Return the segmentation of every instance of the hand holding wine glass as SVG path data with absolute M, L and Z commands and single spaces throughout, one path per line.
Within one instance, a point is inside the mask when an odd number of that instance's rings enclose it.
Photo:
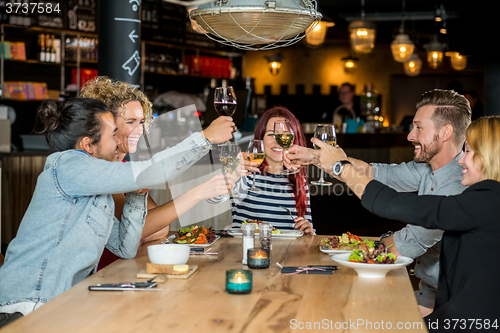
M 236 110 L 237 106 L 237 99 L 233 87 L 216 87 L 214 94 L 214 105 L 215 109 L 220 116 L 232 116 Z M 236 132 L 236 128 L 237 127 L 233 126 L 233 133 Z
M 274 123 L 274 128 L 273 135 L 277 144 L 283 149 L 282 155 L 284 155 L 286 151 L 293 143 L 295 138 L 291 123 L 288 119 L 282 119 L 284 120 L 279 120 Z M 289 175 L 294 174 L 298 172 L 298 170 L 283 170 L 282 175 Z
M 330 145 L 335 146 L 337 144 L 335 128 L 333 124 L 317 124 L 315 132 L 314 137 Z M 321 169 L 320 178 L 318 181 L 312 181 L 311 184 L 325 186 L 329 186 L 333 184 L 324 180 L 324 174 L 323 169 Z M 314 144 L 314 149 L 319 149 L 321 148 Z
M 263 140 L 251 140 L 248 145 L 247 152 L 249 155 L 245 158 L 249 161 L 257 164 L 257 168 L 264 160 L 265 156 L 264 145 Z M 251 172 L 253 173 L 253 182 L 252 187 L 248 190 L 257 192 L 262 190 L 255 186 L 255 172 Z

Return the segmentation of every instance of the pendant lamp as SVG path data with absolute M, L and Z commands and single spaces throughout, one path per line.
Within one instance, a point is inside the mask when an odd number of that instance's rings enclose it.
M 410 59 L 410 58 L 413 53 L 415 47 L 414 43 L 410 40 L 409 35 L 402 33 L 396 35 L 394 40 L 391 44 L 391 49 L 394 60 L 398 62 L 403 63 Z
M 213 40 L 223 44 L 246 50 L 264 50 L 287 46 L 296 43 L 305 37 L 304 31 L 308 28 L 315 28 L 314 23 L 318 24 L 323 17 L 317 10 L 317 2 L 313 0 L 219 0 L 201 5 L 196 9 L 190 12 L 190 18 L 196 21 L 199 26 L 207 32 L 206 36 Z
M 443 52 L 446 44 L 438 42 L 436 35 L 433 40 L 429 43 L 424 45 L 425 50 L 426 48 L 427 54 L 427 63 L 429 67 L 433 69 L 437 69 L 442 63 L 443 57 Z
M 410 59 L 406 61 L 403 65 L 405 74 L 409 76 L 416 76 L 420 74 L 422 65 L 422 61 L 416 52 L 414 52 L 410 57 Z
M 325 41 L 328 28 L 335 26 L 334 22 L 326 21 L 324 20 L 312 25 L 306 31 L 305 41 L 305 45 L 313 48 L 320 47 Z
M 462 55 L 458 52 L 452 51 L 450 51 L 445 53 L 446 56 L 450 57 L 450 59 L 451 65 L 454 70 L 460 71 L 465 69 L 467 65 L 467 56 L 463 55 Z
M 361 20 L 357 20 L 350 23 L 348 27 L 350 39 L 351 50 L 356 54 L 368 54 L 372 53 L 375 44 L 376 30 L 375 31 L 376 26 L 373 22 L 364 20 L 365 15 L 364 10 L 364 0 L 361 0 Z

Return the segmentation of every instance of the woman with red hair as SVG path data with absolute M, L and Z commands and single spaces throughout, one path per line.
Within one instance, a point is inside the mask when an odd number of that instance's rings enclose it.
M 306 146 L 305 138 L 298 120 L 286 107 L 274 107 L 263 113 L 256 126 L 254 138 L 258 140 L 263 140 L 265 153 L 265 159 L 258 169 L 247 164 L 247 169 L 251 171 L 259 171 L 255 178 L 255 185 L 263 191 L 256 192 L 248 191 L 253 182 L 253 178 L 244 176 L 239 179 L 233 192 L 238 192 L 238 196 L 232 197 L 232 205 L 233 227 L 240 227 L 242 222 L 246 220 L 259 220 L 270 223 L 277 229 L 297 229 L 302 231 L 306 234 L 314 234 L 311 219 L 309 193 L 306 168 L 301 168 L 298 173 L 289 176 L 281 175 L 283 169 L 282 148 L 275 142 L 273 134 L 275 121 L 289 119 L 295 134 L 294 144 Z M 291 219 L 289 214 L 279 206 L 284 206 L 290 210 L 295 219 Z M 207 200 L 216 203 L 218 198 Z

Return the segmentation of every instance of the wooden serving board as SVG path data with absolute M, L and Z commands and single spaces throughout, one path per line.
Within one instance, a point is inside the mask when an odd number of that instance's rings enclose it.
M 137 278 L 142 279 L 146 279 L 157 278 L 153 281 L 160 283 L 165 282 L 166 279 L 186 279 L 190 277 L 197 270 L 198 266 L 196 265 L 189 265 L 189 269 L 187 273 L 179 275 L 180 274 L 174 275 L 167 274 L 147 273 L 146 269 L 146 265 L 137 275 Z

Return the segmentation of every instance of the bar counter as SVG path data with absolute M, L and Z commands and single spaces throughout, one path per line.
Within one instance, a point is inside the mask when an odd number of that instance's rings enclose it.
M 147 246 L 155 243 L 146 244 L 140 247 L 136 259 L 119 260 L 73 287 L 32 313 L 5 327 L 1 332 L 38 332 L 166 332 L 289 332 L 309 329 L 339 332 L 382 332 L 390 329 L 394 331 L 428 332 L 420 315 L 406 269 L 401 268 L 391 271 L 384 279 L 359 278 L 354 270 L 340 266 L 332 275 L 309 274 L 282 275 L 276 261 L 285 266 L 335 265 L 330 256 L 319 251 L 319 242 L 323 236 L 303 236 L 296 239 L 273 239 L 272 264 L 268 269 L 253 270 L 253 291 L 246 295 L 236 295 L 225 293 L 225 275 L 227 269 L 247 269 L 242 263 L 242 238 L 221 238 L 211 246 L 216 255 L 191 255 L 187 264 L 198 265 L 198 270 L 187 279 L 167 279 L 165 283 L 159 284 L 157 291 L 88 291 L 88 285 L 129 281 L 137 281 L 136 275 L 148 263 Z

